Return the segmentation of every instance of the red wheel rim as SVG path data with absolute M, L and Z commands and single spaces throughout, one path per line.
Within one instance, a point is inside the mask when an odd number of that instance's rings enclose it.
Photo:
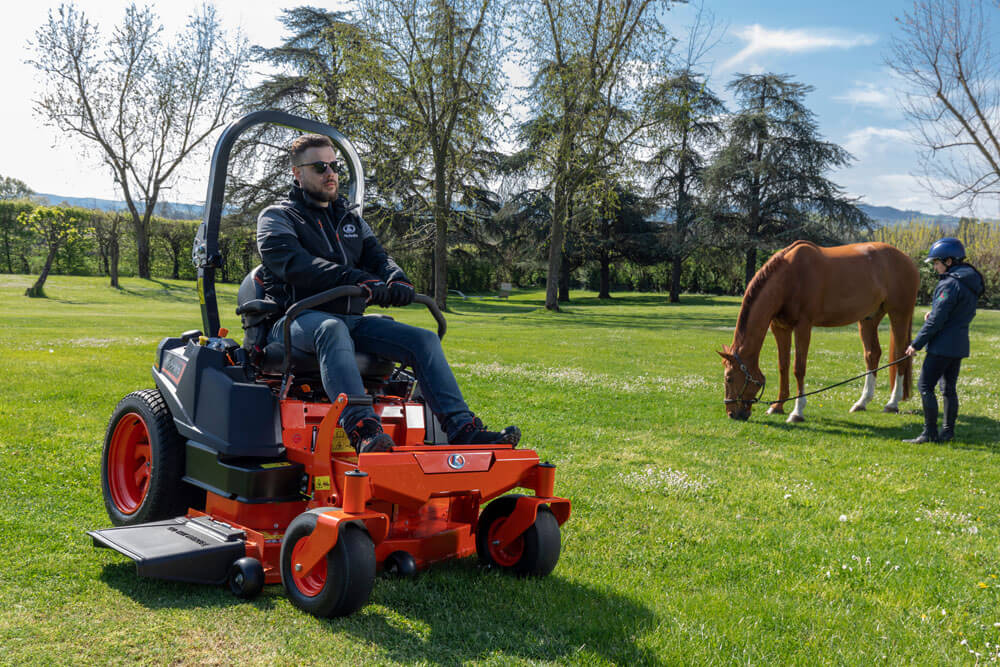
M 304 550 L 309 538 L 305 537 L 297 541 L 292 550 L 292 578 L 298 590 L 307 597 L 314 597 L 319 595 L 325 585 L 327 574 L 327 562 L 325 557 L 321 559 L 312 570 L 305 574 L 296 571 L 296 564 L 300 559 L 301 554 Z
M 519 536 L 505 547 L 501 548 L 496 537 L 502 527 L 506 522 L 506 518 L 499 518 L 490 525 L 488 532 L 488 545 L 489 555 L 495 563 L 503 567 L 512 567 L 517 564 L 523 555 L 524 547 L 524 542 L 523 535 Z
M 124 514 L 134 514 L 142 504 L 148 492 L 151 475 L 151 449 L 148 430 L 143 418 L 138 414 L 133 412 L 125 415 L 119 420 L 111 437 L 107 463 L 108 486 L 114 506 Z

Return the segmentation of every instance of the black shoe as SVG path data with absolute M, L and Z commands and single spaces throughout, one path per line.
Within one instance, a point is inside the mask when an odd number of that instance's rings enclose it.
M 518 444 L 521 437 L 520 429 L 516 426 L 508 426 L 500 432 L 487 431 L 483 422 L 476 416 L 472 421 L 465 424 L 450 440 L 450 444 L 464 445 L 477 444 L 510 444 L 514 446 Z
M 904 439 L 902 442 L 912 444 L 921 444 L 929 442 L 938 442 L 939 440 L 938 435 L 931 435 L 924 432 L 914 438 L 910 439 Z
M 395 444 L 390 436 L 383 431 L 379 421 L 369 417 L 358 422 L 352 430 L 348 432 L 349 441 L 357 453 L 386 452 L 391 450 Z
M 938 436 L 937 441 L 940 442 L 944 442 L 951 441 L 954 437 L 954 431 L 950 429 L 943 429 Z

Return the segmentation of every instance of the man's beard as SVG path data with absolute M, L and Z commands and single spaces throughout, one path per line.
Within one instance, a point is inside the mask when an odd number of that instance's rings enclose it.
M 320 202 L 331 202 L 336 200 L 338 195 L 337 190 L 331 193 L 324 187 L 316 190 L 302 186 L 303 191 L 313 199 Z

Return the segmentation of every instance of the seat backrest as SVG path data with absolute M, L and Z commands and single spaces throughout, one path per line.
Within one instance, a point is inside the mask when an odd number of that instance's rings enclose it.
M 264 288 L 258 277 L 262 265 L 258 265 L 247 274 L 241 283 L 237 295 L 237 305 L 242 306 L 252 300 L 265 298 Z

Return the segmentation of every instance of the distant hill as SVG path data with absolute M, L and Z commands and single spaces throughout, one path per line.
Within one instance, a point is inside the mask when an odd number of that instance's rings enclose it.
M 859 204 L 859 208 L 872 218 L 878 224 L 884 226 L 903 223 L 916 219 L 948 226 L 958 225 L 959 217 L 939 214 L 929 214 L 913 210 L 902 210 L 889 206 L 876 206 L 865 204 Z M 73 197 L 41 193 L 33 196 L 43 199 L 50 205 L 66 204 L 86 208 L 109 211 L 121 211 L 127 209 L 125 202 L 95 198 Z M 156 205 L 155 214 L 165 218 L 174 219 L 199 220 L 203 218 L 204 206 L 200 204 L 181 204 L 169 202 L 161 202 Z M 672 211 L 661 209 L 654 214 L 654 220 L 662 222 L 671 222 L 673 217 Z
M 916 219 L 938 224 L 952 226 L 957 225 L 960 217 L 938 214 L 928 214 L 912 210 L 902 210 L 889 206 L 873 206 L 859 203 L 858 207 L 876 222 L 883 226 L 904 223 Z
M 76 207 L 106 211 L 123 211 L 127 210 L 126 202 L 96 198 L 78 197 L 70 197 L 43 193 L 39 193 L 32 196 L 44 200 L 47 205 L 57 205 L 64 204 Z M 204 206 L 199 204 L 181 204 L 169 202 L 159 202 L 154 209 L 154 214 L 164 218 L 172 219 L 195 220 L 203 218 Z

